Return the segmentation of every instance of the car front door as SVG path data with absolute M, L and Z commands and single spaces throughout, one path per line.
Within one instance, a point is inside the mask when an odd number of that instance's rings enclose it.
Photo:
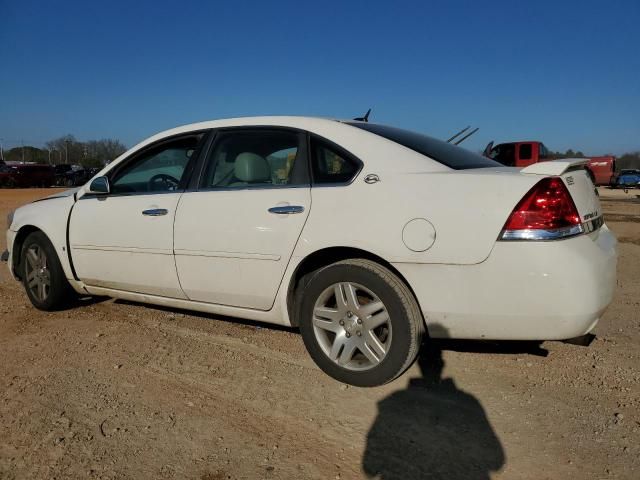
M 271 128 L 233 129 L 218 131 L 201 170 L 200 179 L 195 190 L 186 192 L 181 198 L 176 215 L 174 238 L 175 257 L 180 283 L 187 297 L 195 301 L 263 310 L 269 310 L 272 306 L 284 273 L 308 215 L 311 201 L 306 142 L 306 134 L 291 130 Z
M 72 261 L 77 275 L 86 285 L 175 298 L 185 298 L 178 280 L 173 253 L 173 223 L 178 202 L 196 162 L 204 134 L 200 132 L 169 138 L 134 153 L 132 157 L 117 165 L 107 174 L 110 185 L 110 193 L 105 195 L 86 194 L 79 199 L 72 210 L 69 227 L 69 235 Z

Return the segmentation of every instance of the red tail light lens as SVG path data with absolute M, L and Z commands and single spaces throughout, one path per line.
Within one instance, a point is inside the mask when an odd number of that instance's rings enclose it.
M 550 240 L 575 235 L 583 232 L 580 216 L 569 192 L 560 177 L 548 177 L 537 183 L 516 206 L 504 226 L 501 240 Z

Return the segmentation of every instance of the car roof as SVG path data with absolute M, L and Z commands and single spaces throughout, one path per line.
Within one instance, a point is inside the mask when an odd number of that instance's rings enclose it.
M 307 131 L 329 140 L 344 148 L 357 157 L 366 160 L 367 165 L 378 171 L 451 171 L 448 167 L 392 141 L 370 132 L 355 127 L 337 119 L 330 118 L 299 116 L 250 116 L 206 121 L 189 124 L 163 131 L 144 140 L 133 147 L 109 164 L 109 169 L 134 152 L 154 142 L 176 135 L 210 129 L 232 127 L 276 127 L 293 128 Z

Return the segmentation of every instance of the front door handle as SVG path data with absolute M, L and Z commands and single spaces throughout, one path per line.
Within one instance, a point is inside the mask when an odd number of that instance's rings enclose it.
M 270 213 L 282 215 L 287 214 L 295 214 L 304 212 L 304 206 L 287 205 L 285 206 L 277 206 L 269 208 L 268 210 Z
M 168 209 L 155 208 L 153 209 L 149 209 L 142 211 L 142 215 L 149 216 L 162 216 L 168 214 Z

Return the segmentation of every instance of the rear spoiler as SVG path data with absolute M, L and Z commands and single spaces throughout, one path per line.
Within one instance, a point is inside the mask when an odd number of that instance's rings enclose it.
M 567 159 L 563 159 L 550 161 L 546 161 L 535 163 L 526 167 L 522 168 L 520 172 L 526 174 L 549 175 L 557 176 L 562 174 L 571 169 L 572 170 L 587 164 L 589 160 L 588 158 L 569 158 Z

